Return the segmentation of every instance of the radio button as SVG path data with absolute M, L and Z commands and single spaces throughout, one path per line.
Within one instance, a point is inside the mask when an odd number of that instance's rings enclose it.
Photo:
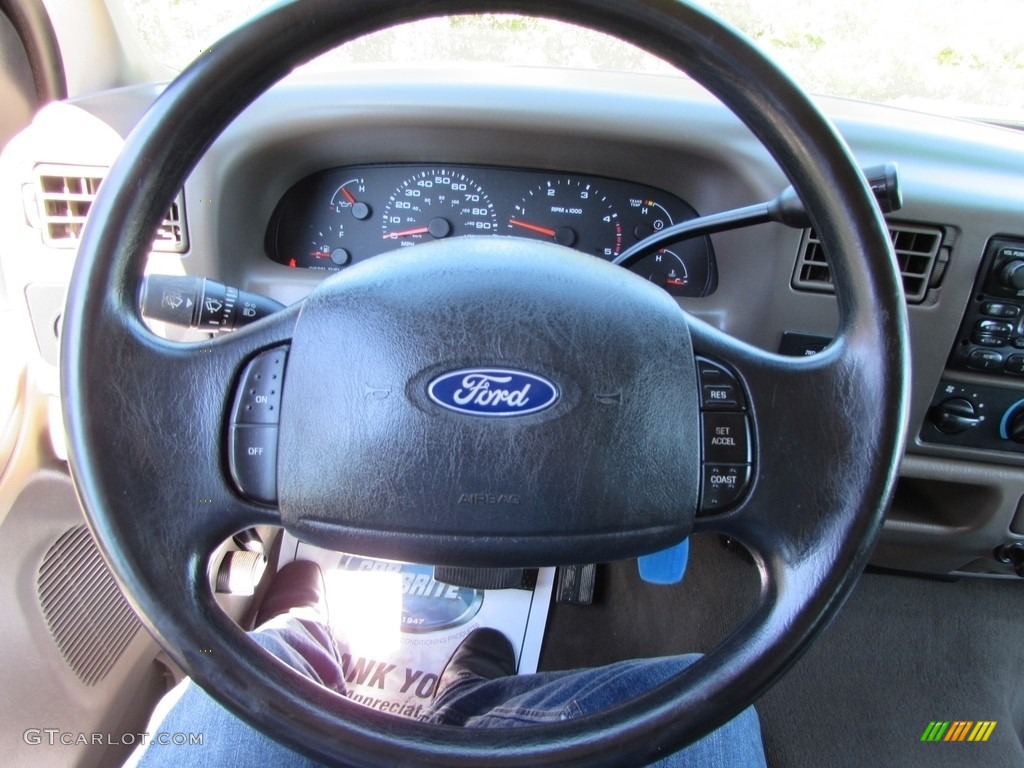
M 998 370 L 1002 368 L 1003 364 L 1003 356 L 998 352 L 980 349 L 972 351 L 968 359 L 968 367 L 979 370 Z
M 972 343 L 982 346 L 989 347 L 1000 347 L 1005 346 L 1009 340 L 1006 336 L 998 336 L 986 333 L 981 333 L 975 332 L 971 337 Z
M 981 307 L 981 314 L 991 317 L 1008 319 L 1017 318 L 1020 314 L 1020 307 L 1015 305 L 995 302 L 988 302 Z
M 1013 324 L 1001 321 L 988 319 L 984 319 L 978 321 L 975 327 L 979 333 L 1001 336 L 1010 336 L 1013 332 Z
M 1020 354 L 1016 354 L 1010 356 L 1007 360 L 1005 366 L 1005 370 L 1011 374 L 1024 375 L 1024 355 Z

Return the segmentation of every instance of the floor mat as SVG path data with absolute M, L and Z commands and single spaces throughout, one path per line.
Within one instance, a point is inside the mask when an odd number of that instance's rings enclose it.
M 1024 766 L 1024 754 L 1018 734 L 1024 731 L 1024 649 L 1024 583 L 970 579 L 948 582 L 893 575 L 866 573 L 838 617 L 793 669 L 758 704 L 769 764 L 775 768 L 893 766 L 905 767 Z M 606 664 L 621 659 L 708 650 L 745 616 L 757 596 L 757 571 L 740 553 L 722 548 L 715 537 L 695 537 L 687 579 L 677 587 L 655 587 L 639 581 L 634 562 L 601 566 L 598 603 L 589 607 L 558 605 L 551 610 L 540 669 Z M 987 742 L 921 741 L 930 722 L 996 721 Z

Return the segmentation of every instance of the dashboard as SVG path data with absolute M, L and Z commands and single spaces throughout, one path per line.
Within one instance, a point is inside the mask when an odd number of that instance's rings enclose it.
M 392 250 L 465 234 L 551 239 L 608 260 L 660 226 L 770 200 L 790 183 L 743 123 L 698 87 L 678 77 L 497 68 L 468 71 L 442 68 L 357 71 L 343 80 L 296 74 L 257 100 L 216 140 L 188 177 L 167 221 L 176 243 L 153 251 L 149 272 L 204 276 L 288 304 L 300 301 L 330 274 Z M 911 340 L 909 435 L 896 494 L 873 561 L 876 565 L 928 573 L 1010 577 L 1013 570 L 993 557 L 994 549 L 1024 540 L 1024 443 L 1024 419 L 1005 417 L 1007 409 L 1024 407 L 1024 307 L 1016 262 L 1024 250 L 1024 136 L 1018 131 L 847 101 L 820 100 L 862 167 L 896 161 L 900 170 L 905 206 L 887 217 L 904 276 Z M 73 187 L 62 213 L 85 205 L 85 191 L 94 187 L 160 88 L 142 85 L 46 107 L 0 156 L 4 184 L 0 220 L 7 235 L 0 256 L 9 295 L 20 297 L 16 332 L 37 342 L 29 367 L 34 387 L 57 397 L 56 340 L 62 297 L 75 258 L 74 237 L 49 238 L 46 205 Z M 675 245 L 635 266 L 636 271 L 665 288 L 691 314 L 751 345 L 774 352 L 810 354 L 834 336 L 838 315 L 826 264 L 812 231 L 765 224 Z M 955 435 L 937 428 L 938 420 L 967 427 Z M 40 167 L 61 174 L 62 183 L 41 180 Z M 68 235 L 68 216 L 61 216 L 56 233 Z
M 302 179 L 289 189 L 276 207 L 267 230 L 266 249 L 269 259 L 289 267 L 336 271 L 387 251 L 437 239 L 467 235 L 507 235 L 553 242 L 608 261 L 652 233 L 697 216 L 693 207 L 671 193 L 644 184 L 578 174 L 481 166 L 412 165 L 354 166 L 324 170 Z M 666 248 L 639 261 L 631 269 L 676 296 L 705 296 L 713 292 L 718 281 L 711 240 L 702 238 Z

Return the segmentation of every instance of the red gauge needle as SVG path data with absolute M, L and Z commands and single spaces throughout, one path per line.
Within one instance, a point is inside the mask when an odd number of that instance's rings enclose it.
M 520 227 L 546 236 L 554 238 L 556 234 L 555 230 L 543 227 L 518 220 L 512 219 L 510 221 L 510 225 Z
M 676 286 L 686 286 L 686 280 L 678 278 L 671 278 L 666 280 L 666 284 Z
M 352 194 L 348 190 L 348 189 L 343 187 L 341 191 L 349 203 L 354 203 L 357 201 Z
M 429 233 L 428 227 L 421 227 L 412 229 L 385 234 L 383 239 L 396 239 L 400 237 Z

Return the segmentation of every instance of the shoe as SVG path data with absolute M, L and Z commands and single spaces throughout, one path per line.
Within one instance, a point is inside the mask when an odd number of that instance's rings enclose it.
M 257 613 L 255 625 L 259 626 L 283 614 L 290 614 L 301 618 L 314 620 L 325 625 L 329 623 L 329 618 L 326 597 L 326 585 L 320 566 L 312 561 L 296 560 L 287 564 L 275 574 Z
M 435 690 L 435 700 L 453 684 L 468 678 L 483 680 L 491 680 L 516 674 L 515 652 L 511 643 L 504 634 L 494 628 L 479 628 L 472 631 L 456 649 L 441 675 Z

